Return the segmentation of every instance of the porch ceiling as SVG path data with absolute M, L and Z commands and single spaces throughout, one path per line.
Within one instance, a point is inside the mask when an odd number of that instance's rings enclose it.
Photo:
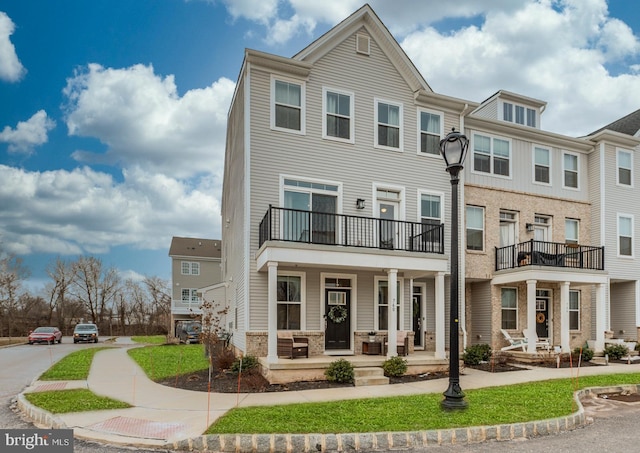
M 520 282 L 528 280 L 563 282 L 589 284 L 606 284 L 608 281 L 608 273 L 605 271 L 597 271 L 580 269 L 554 268 L 531 266 L 507 271 L 499 271 L 490 282 L 494 285 L 501 285 Z
M 257 271 L 266 271 L 267 262 L 277 262 L 281 265 L 362 270 L 371 270 L 380 271 L 388 269 L 397 269 L 412 277 L 431 275 L 437 272 L 448 272 L 448 255 L 430 254 L 392 250 L 383 250 L 347 247 L 326 246 L 313 244 L 304 244 L 275 241 L 266 241 L 256 255 Z

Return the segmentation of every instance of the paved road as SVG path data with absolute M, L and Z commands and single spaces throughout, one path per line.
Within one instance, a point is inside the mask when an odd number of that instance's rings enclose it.
M 585 406 L 588 414 L 595 419 L 592 425 L 571 432 L 520 441 L 498 442 L 494 441 L 470 446 L 437 446 L 413 450 L 414 452 L 447 453 L 476 452 L 483 453 L 547 453 L 578 452 L 597 451 L 601 453 L 630 451 L 637 451 L 638 447 L 637 429 L 640 412 L 640 403 L 625 403 L 599 399 Z M 82 344 L 74 345 L 70 338 L 64 338 L 62 345 L 24 345 L 0 349 L 0 428 L 33 428 L 32 424 L 21 417 L 12 407 L 12 400 L 36 377 L 65 355 L 80 348 L 100 346 L 101 345 Z M 76 440 L 74 446 L 76 453 L 117 453 L 130 450 L 121 446 L 112 446 Z M 130 449 L 144 453 L 158 453 L 159 450 L 146 450 Z

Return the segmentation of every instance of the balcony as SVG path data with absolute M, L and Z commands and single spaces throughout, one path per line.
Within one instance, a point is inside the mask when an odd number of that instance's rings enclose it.
M 259 237 L 259 247 L 267 241 L 280 241 L 338 246 L 369 248 L 440 254 L 444 254 L 444 225 L 422 223 L 309 211 L 270 206 L 260 224 Z
M 595 270 L 604 270 L 604 247 L 586 246 L 568 243 L 559 243 L 531 240 L 526 242 L 500 248 L 496 247 L 495 263 L 495 271 L 519 268 L 525 266 L 544 266 L 560 268 Z

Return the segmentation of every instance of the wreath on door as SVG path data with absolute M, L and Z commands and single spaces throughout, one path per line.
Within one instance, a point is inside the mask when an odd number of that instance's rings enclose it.
M 344 322 L 347 318 L 348 312 L 343 306 L 339 305 L 335 305 L 329 310 L 328 315 L 329 319 L 331 319 L 334 323 L 338 324 Z
M 546 318 L 544 313 L 540 312 L 536 315 L 537 323 L 542 323 L 544 322 Z

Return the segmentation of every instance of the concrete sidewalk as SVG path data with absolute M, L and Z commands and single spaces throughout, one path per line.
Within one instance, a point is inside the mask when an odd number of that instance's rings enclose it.
M 126 339 L 119 339 L 115 344 L 120 347 L 101 351 L 96 354 L 87 381 L 67 381 L 63 382 L 35 381 L 25 392 L 66 389 L 84 387 L 97 394 L 127 402 L 134 407 L 127 409 L 73 413 L 54 416 L 32 406 L 22 397 L 19 402 L 24 410 L 37 424 L 57 428 L 72 428 L 76 437 L 111 443 L 151 447 L 180 448 L 206 442 L 202 435 L 209 425 L 231 408 L 239 407 L 339 400 L 443 392 L 448 386 L 447 378 L 404 384 L 296 391 L 249 394 L 206 393 L 166 387 L 151 381 L 128 355 L 126 350 L 135 345 Z M 461 374 L 461 387 L 465 390 L 484 387 L 506 385 L 550 379 L 576 377 L 577 369 L 534 368 L 524 371 L 489 373 L 468 368 Z M 640 366 L 621 364 L 611 364 L 607 366 L 585 367 L 580 369 L 579 376 L 640 372 Z M 279 451 L 272 435 L 267 445 L 260 446 L 256 436 L 225 436 L 245 447 L 241 451 Z M 223 440 L 205 447 L 210 450 L 231 448 Z M 450 434 L 455 437 L 457 429 Z

